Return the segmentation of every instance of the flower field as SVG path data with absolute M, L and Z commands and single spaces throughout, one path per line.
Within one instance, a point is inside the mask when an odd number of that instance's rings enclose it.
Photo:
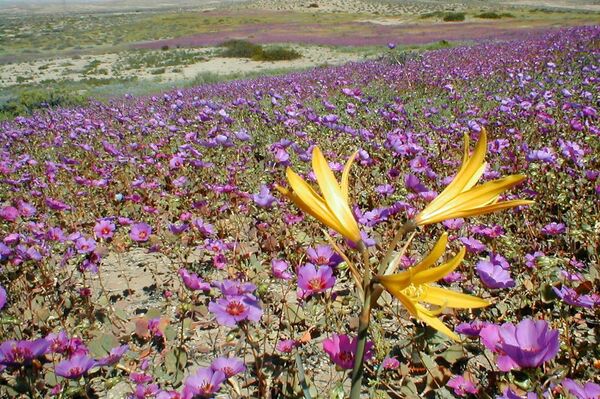
M 600 26 L 590 26 L 531 33 L 516 39 L 417 53 L 399 53 L 391 46 L 380 60 L 314 69 L 301 73 L 208 85 L 146 97 L 125 97 L 73 109 L 57 109 L 0 123 L 0 397 L 115 398 L 357 398 L 453 398 L 599 398 L 600 228 Z

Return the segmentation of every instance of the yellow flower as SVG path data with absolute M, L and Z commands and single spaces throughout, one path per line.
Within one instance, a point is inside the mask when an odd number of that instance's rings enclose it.
M 444 308 L 478 308 L 488 306 L 488 302 L 480 298 L 435 286 L 429 283 L 437 281 L 453 271 L 461 262 L 465 254 L 464 246 L 453 259 L 437 267 L 432 267 L 444 252 L 447 244 L 447 233 L 444 233 L 432 250 L 424 259 L 412 268 L 394 275 L 376 276 L 376 280 L 389 292 L 401 302 L 412 316 L 424 322 L 454 340 L 459 341 L 459 337 L 445 325 L 436 316 L 442 312 Z M 421 302 L 437 306 L 435 310 L 421 305 Z
M 483 129 L 472 156 L 469 156 L 469 138 L 466 134 L 464 140 L 465 146 L 462 166 L 452 182 L 422 211 L 415 218 L 416 225 L 427 225 L 449 219 L 481 215 L 513 207 L 532 204 L 534 201 L 522 200 L 514 200 L 497 202 L 498 198 L 501 193 L 518 184 L 527 177 L 523 175 L 512 175 L 474 187 L 486 168 L 484 160 L 487 147 L 487 131 Z
M 287 167 L 286 174 L 291 190 L 278 186 L 278 190 L 297 205 L 300 209 L 314 217 L 346 238 L 356 243 L 361 242 L 360 230 L 349 205 L 348 190 L 349 171 L 357 152 L 350 157 L 345 166 L 342 175 L 341 184 L 338 182 L 319 148 L 315 147 L 312 154 L 312 167 L 323 196 L 319 195 L 316 191 L 297 174 Z

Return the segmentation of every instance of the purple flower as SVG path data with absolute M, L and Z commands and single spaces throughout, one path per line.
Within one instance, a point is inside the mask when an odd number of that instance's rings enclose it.
M 396 44 L 392 42 L 389 42 L 387 45 L 390 50 L 394 49 L 396 46 Z
M 508 269 L 509 266 L 505 259 L 501 256 L 496 254 L 492 254 L 489 260 L 481 260 L 477 263 L 476 268 L 479 276 L 485 285 L 489 288 L 497 289 L 500 288 L 510 288 L 515 286 L 515 282 L 512 278 Z
M 223 372 L 227 379 L 233 376 L 246 370 L 246 368 L 242 359 L 235 357 L 233 358 L 219 357 L 212 362 L 210 367 L 215 371 L 219 371 Z
M 286 353 L 291 353 L 292 350 L 297 346 L 298 346 L 298 341 L 297 341 L 293 339 L 286 339 L 284 340 L 280 340 L 276 345 L 276 349 L 281 352 Z
M 292 278 L 292 274 L 288 271 L 290 264 L 284 260 L 278 259 L 273 259 L 271 262 L 272 275 L 276 278 L 284 280 L 288 280 Z
M 200 218 L 196 218 L 193 222 L 194 227 L 204 236 L 206 237 L 211 236 L 215 233 L 214 228 L 210 223 L 205 222 Z
M 571 379 L 565 378 L 562 383 L 563 388 L 566 388 L 567 391 L 578 399 L 596 399 L 600 398 L 600 385 L 596 384 L 592 382 L 588 382 L 583 386 Z
M 60 201 L 52 198 L 46 198 L 45 201 L 46 204 L 50 209 L 58 211 L 69 210 L 71 209 L 71 207 Z
M 6 304 L 7 300 L 7 295 L 6 291 L 3 286 L 0 285 L 0 310 L 3 309 Z
M 463 376 L 454 376 L 448 381 L 447 386 L 453 389 L 454 393 L 459 396 L 464 397 L 470 394 L 477 394 L 478 390 L 473 382 Z
M 336 267 L 343 260 L 340 255 L 335 252 L 330 246 L 326 245 L 319 245 L 314 248 L 313 247 L 309 247 L 306 252 L 309 259 L 311 263 L 318 266 L 322 266 L 326 265 L 332 267 Z
M 393 357 L 387 357 L 383 360 L 382 365 L 382 367 L 386 370 L 396 370 L 400 365 L 400 363 L 397 358 Z
M 256 204 L 260 207 L 264 208 L 268 208 L 272 206 L 276 199 L 271 193 L 269 189 L 266 185 L 262 185 L 258 194 L 252 194 L 252 198 Z
M 479 335 L 481 331 L 485 326 L 490 323 L 483 321 L 477 319 L 469 323 L 465 322 L 461 323 L 455 327 L 455 331 L 461 334 L 474 337 Z
M 353 367 L 357 344 L 357 340 L 355 337 L 351 342 L 348 335 L 343 335 L 333 334 L 331 338 L 328 338 L 323 341 L 323 348 L 333 362 L 340 367 L 344 369 L 352 369 Z M 367 341 L 365 349 L 364 360 L 367 361 L 373 356 L 373 342 Z
M 524 319 L 517 325 L 509 323 L 504 323 L 499 329 L 499 334 L 500 340 L 499 347 L 501 355 L 498 356 L 497 363 L 501 371 L 509 371 L 513 369 L 524 368 L 534 368 L 554 358 L 558 352 L 559 348 L 559 334 L 558 330 L 549 330 L 547 321 L 541 320 Z
M 528 268 L 532 269 L 536 267 L 537 263 L 537 258 L 541 257 L 546 255 L 542 252 L 540 251 L 536 251 L 532 254 L 526 254 L 525 257 L 525 264 Z
M 498 396 L 497 399 L 538 399 L 538 397 L 536 393 L 532 392 L 527 393 L 526 397 L 524 398 L 523 398 L 515 393 L 509 388 L 507 388 L 504 392 L 502 396 Z
M 6 341 L 0 344 L 0 365 L 13 366 L 24 364 L 29 364 L 34 359 L 47 353 L 49 342 L 45 339 L 41 338 L 31 341 L 23 340 L 19 341 L 11 340 Z
M 107 220 L 102 220 L 95 224 L 94 229 L 93 229 L 96 236 L 96 237 L 100 238 L 105 239 L 111 238 L 114 234 L 115 228 L 115 224 Z
M 486 250 L 486 246 L 480 241 L 474 238 L 470 237 L 463 237 L 459 238 L 459 240 L 466 248 L 468 252 L 474 253 L 478 253 Z
M 541 233 L 549 236 L 561 234 L 565 232 L 566 231 L 566 227 L 563 223 L 559 223 L 553 222 L 548 224 L 541 229 Z
M 142 222 L 143 223 L 136 223 L 131 226 L 130 234 L 130 238 L 134 241 L 139 242 L 144 242 L 148 240 L 152 232 L 151 226 L 147 224 Z
M 83 254 L 90 253 L 94 251 L 96 247 L 96 243 L 94 239 L 92 238 L 79 237 L 75 242 L 75 246 L 77 250 L 78 253 Z
M 86 355 L 76 355 L 72 357 L 64 360 L 58 363 L 55 367 L 55 373 L 60 376 L 70 379 L 77 379 L 84 375 L 88 370 L 96 365 L 96 361 L 90 358 Z
M 583 307 L 588 308 L 592 308 L 595 306 L 595 302 L 593 298 L 589 295 L 580 295 L 577 291 L 573 289 L 563 285 L 559 290 L 557 287 L 552 287 L 553 291 L 559 298 L 569 305 Z
M 100 366 L 108 366 L 113 365 L 119 362 L 122 357 L 129 349 L 129 345 L 126 344 L 113 348 L 108 355 L 98 360 L 97 365 Z
M 193 291 L 199 290 L 206 291 L 210 291 L 211 288 L 209 283 L 204 282 L 203 280 L 194 273 L 190 273 L 184 268 L 180 268 L 178 272 L 183 281 L 184 285 L 189 289 Z
M 298 284 L 300 296 L 304 298 L 305 297 L 317 293 L 321 293 L 334 286 L 336 279 L 333 275 L 333 271 L 331 267 L 327 266 L 320 266 L 318 271 L 314 264 L 308 263 L 298 269 Z
M 201 368 L 193 375 L 186 378 L 182 392 L 183 399 L 194 399 L 200 397 L 209 397 L 216 393 L 220 390 L 222 384 L 226 379 L 225 374 L 221 371 L 216 371 L 210 368 Z
M 10 206 L 7 206 L 0 208 L 0 218 L 10 222 L 15 222 L 16 220 L 19 216 L 19 211 L 14 207 Z
M 407 174 L 405 178 L 405 185 L 407 188 L 409 190 L 416 193 L 425 192 L 429 190 L 423 185 L 418 177 L 412 174 Z
M 240 322 L 247 320 L 256 322 L 259 321 L 262 315 L 262 310 L 257 301 L 248 296 L 235 296 L 231 297 L 227 297 L 216 300 L 216 302 L 210 302 L 208 308 L 210 312 L 214 314 L 216 319 L 219 324 L 230 327 L 234 327 Z

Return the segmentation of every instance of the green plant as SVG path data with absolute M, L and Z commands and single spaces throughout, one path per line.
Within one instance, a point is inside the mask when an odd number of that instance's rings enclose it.
M 465 19 L 465 13 L 459 12 L 454 12 L 452 13 L 448 13 L 444 15 L 443 20 L 443 21 L 448 22 L 455 22 L 464 21 Z
M 255 44 L 245 40 L 230 40 L 221 44 L 220 47 L 224 47 L 224 49 L 220 55 L 224 57 L 239 58 L 253 58 L 258 55 L 263 51 L 262 46 Z
M 272 48 L 263 49 L 252 57 L 253 60 L 262 61 L 275 61 L 292 60 L 297 59 L 302 57 L 301 53 L 293 49 L 281 47 L 276 47 Z

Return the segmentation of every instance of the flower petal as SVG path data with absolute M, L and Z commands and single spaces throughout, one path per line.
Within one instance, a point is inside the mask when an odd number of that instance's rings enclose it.
M 414 274 L 418 273 L 422 270 L 426 269 L 432 266 L 443 254 L 447 245 L 448 235 L 445 231 L 438 240 L 428 255 L 424 258 L 416 265 L 410 269 Z
M 350 240 L 357 242 L 361 240 L 360 231 L 357 223 L 337 181 L 325 158 L 319 148 L 315 147 L 313 151 L 312 167 L 325 200 L 327 206 L 336 217 L 340 225 L 343 226 L 344 231 L 337 230 Z
M 349 173 L 351 166 L 355 159 L 358 154 L 357 150 L 347 161 L 343 170 L 341 182 L 341 187 L 342 193 L 347 204 L 348 202 L 349 204 L 349 193 L 348 195 L 349 189 L 348 190 L 349 184 Z
M 415 284 L 415 285 L 428 283 L 437 281 L 441 279 L 458 267 L 464 257 L 466 250 L 464 245 L 454 258 L 447 262 L 437 267 L 424 270 L 418 273 L 415 273 L 411 283 Z
M 423 291 L 418 300 L 424 302 L 439 306 L 453 308 L 479 308 L 489 306 L 490 303 L 478 297 L 457 292 L 447 289 L 430 285 L 424 287 Z
M 474 216 L 482 215 L 513 207 L 530 205 L 535 203 L 535 201 L 527 200 L 512 200 L 508 201 L 504 201 L 488 205 L 466 209 L 461 209 L 448 213 L 440 214 L 427 220 L 428 224 L 436 223 L 444 220 L 458 218 L 464 218 Z
M 417 314 L 416 318 L 424 322 L 428 325 L 445 335 L 454 340 L 458 342 L 460 339 L 457 334 L 452 331 L 438 318 L 433 316 L 429 310 L 420 305 L 415 306 L 417 310 Z
M 484 160 L 487 147 L 487 131 L 483 129 L 472 156 L 467 158 L 466 163 L 463 164 L 455 177 L 449 185 L 419 214 L 415 220 L 419 223 L 421 219 L 426 218 L 432 213 L 436 211 L 445 204 L 463 191 L 465 187 L 480 170 Z M 468 139 L 465 139 L 465 145 L 468 145 Z M 465 160 L 465 156 L 463 156 L 463 161 Z M 467 147 L 464 152 L 468 151 Z

